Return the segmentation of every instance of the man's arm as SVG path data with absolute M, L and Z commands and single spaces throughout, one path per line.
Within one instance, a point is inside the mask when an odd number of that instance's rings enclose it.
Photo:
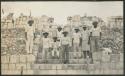
M 99 30 L 100 34 L 100 41 L 102 36 L 101 29 L 101 27 Z
M 74 39 L 72 37 L 72 47 L 73 45 L 73 41 Z
M 27 41 L 27 32 L 25 32 L 25 37 Z
M 101 41 L 102 34 L 100 31 L 100 39 Z
M 80 42 L 79 46 L 82 46 L 82 38 L 80 36 Z
M 91 36 L 89 36 L 88 43 L 89 44 L 90 44 L 90 40 Z
M 33 26 L 33 32 L 34 38 L 35 40 L 36 36 L 35 26 L 31 25 Z
M 92 36 L 92 32 L 90 32 L 90 38 Z
M 89 39 L 88 40 L 88 44 L 90 44 L 90 40 L 92 36 L 92 32 L 90 32 Z

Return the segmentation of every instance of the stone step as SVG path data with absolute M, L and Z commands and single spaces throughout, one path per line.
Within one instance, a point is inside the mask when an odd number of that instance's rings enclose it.
M 72 75 L 70 74 L 74 75 L 78 74 L 76 75 L 87 75 L 85 74 L 89 75 L 91 75 L 95 74 L 93 75 L 100 74 L 123 74 L 123 70 L 95 70 L 91 71 L 85 70 L 23 70 L 22 73 L 22 75 Z M 2 70 L 1 73 L 3 75 L 21 75 L 21 71 L 19 70 Z
M 2 70 L 1 73 L 3 75 L 21 75 L 21 70 Z M 23 70 L 22 73 L 22 75 L 33 75 L 34 74 L 33 70 Z
M 106 74 L 123 74 L 123 71 L 121 70 L 117 71 L 119 70 L 106 70 L 108 71 L 98 70 L 91 71 L 83 70 L 35 70 L 34 73 L 36 75 L 87 75 L 85 74 L 90 75 L 94 75 L 101 74 L 99 75 Z
M 37 70 L 65 70 L 68 69 L 66 70 L 76 69 L 74 70 L 79 69 L 86 69 L 87 67 L 87 65 L 85 64 L 33 64 L 32 67 L 32 69 Z
M 35 60 L 35 56 L 33 55 L 3 55 L 5 56 L 1 56 L 1 62 L 4 63 L 33 63 Z

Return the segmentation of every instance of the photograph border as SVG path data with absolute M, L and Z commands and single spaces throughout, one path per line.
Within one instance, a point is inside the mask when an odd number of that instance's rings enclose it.
M 53 2 L 58 1 L 65 1 L 63 2 L 67 1 L 65 2 L 69 1 L 82 2 L 102 2 L 115 1 L 123 1 L 123 10 L 124 10 L 124 6 L 125 8 L 124 3 L 125 1 L 123 0 L 1 0 L 1 2 L 19 2 L 26 1 L 27 2 L 32 1 L 36 2 L 39 1 L 43 2 L 41 1 L 45 2 L 46 1 L 46 2 L 53 1 Z M 124 22 L 125 22 L 124 17 L 123 18 L 123 31 L 125 32 L 125 31 L 125 27 Z M 125 44 L 124 46 L 125 42 L 125 41 L 123 41 L 123 46 L 124 52 L 125 50 Z M 114 75 L 112 75 L 108 74 L 110 75 L 106 74 L 105 76 L 117 76 L 116 74 Z M 124 57 L 125 55 L 125 51 L 123 56 L 124 58 L 123 58 L 124 60 L 123 64 L 124 64 L 125 62 L 125 57 Z M 105 75 L 101 74 L 103 75 L 99 74 L 100 75 L 96 74 L 98 75 L 94 74 L 96 76 L 103 76 Z M 65 74 L 61 75 L 56 75 L 59 76 L 64 76 L 68 74 L 63 75 Z M 30 76 L 39 76 L 37 75 L 27 75 Z M 77 75 L 80 76 L 85 76 L 88 74 L 84 75 Z M 124 36 L 122 37 L 125 39 L 125 38 L 124 38 L 125 34 L 124 32 Z M 124 72 L 125 70 L 125 66 L 123 65 L 124 66 Z M 47 76 L 53 76 L 51 75 L 46 75 Z M 3 76 L 5 76 L 1 74 L 1 71 L 0 74 Z M 41 76 L 45 76 L 45 75 L 41 75 Z M 124 11 L 123 14 L 123 17 L 124 15 Z M 0 29 L 1 31 L 1 26 Z M 0 58 L 1 60 L 1 55 Z M 74 75 L 75 76 L 78 74 Z M 87 75 L 90 76 L 92 75 Z M 1 50 L 0 52 L 1 54 Z M 0 66 L 1 68 L 1 64 Z M 124 76 L 124 74 L 122 75 Z M 8 75 L 4 75 L 6 76 Z M 1 61 L 0 60 L 0 62 L 1 62 Z M 72 74 L 71 73 L 71 75 L 72 75 Z M 119 74 L 118 73 L 118 75 L 119 75 Z M 13 76 L 13 75 L 12 74 L 12 76 Z M 17 74 L 17 76 L 18 76 L 18 75 Z M 25 76 L 25 75 L 24 74 L 24 76 Z M 55 76 L 55 75 L 54 74 L 54 76 Z M 121 75 L 120 74 L 120 76 L 121 76 Z

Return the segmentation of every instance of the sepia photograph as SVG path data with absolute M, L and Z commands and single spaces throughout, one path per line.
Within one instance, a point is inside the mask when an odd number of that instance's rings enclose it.
M 124 74 L 124 65 L 123 32 L 123 1 L 7 1 L 1 1 L 1 74 L 4 75 L 111 75 Z

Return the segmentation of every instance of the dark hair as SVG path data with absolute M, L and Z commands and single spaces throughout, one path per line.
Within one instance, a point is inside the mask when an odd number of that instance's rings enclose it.
M 96 21 L 91 24 L 96 25 L 99 23 Z
M 43 35 L 47 35 L 50 34 L 46 32 L 44 33 L 43 34 Z
M 53 37 L 53 39 L 57 39 L 57 37 Z
M 78 29 L 73 29 L 78 31 L 80 30 Z
M 33 20 L 29 20 L 28 22 L 29 26 L 33 26 L 31 25 L 35 22 Z
M 69 33 L 65 31 L 64 33 L 63 31 L 63 34 L 67 34 Z

